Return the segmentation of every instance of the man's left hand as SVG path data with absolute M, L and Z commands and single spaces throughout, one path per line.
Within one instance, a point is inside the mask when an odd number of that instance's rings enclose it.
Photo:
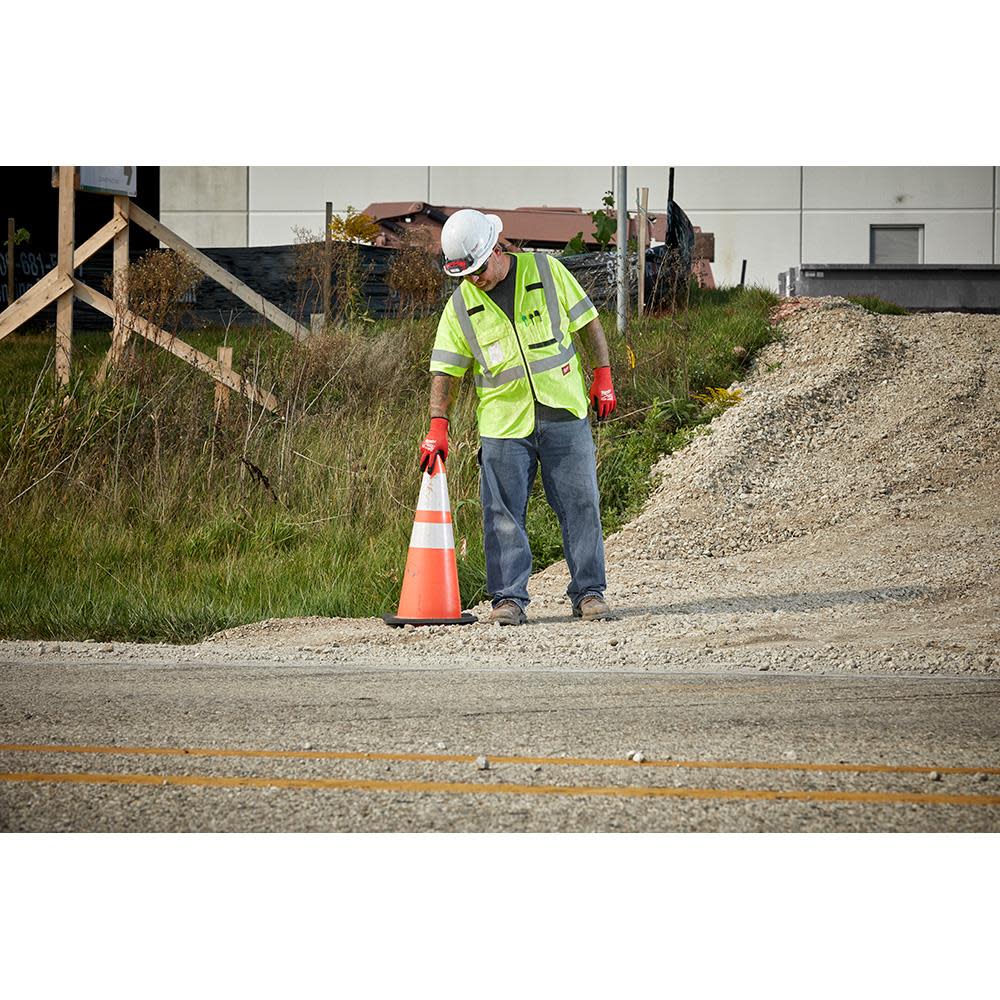
M 616 408 L 617 403 L 614 389 L 612 383 L 610 366 L 594 368 L 593 381 L 590 389 L 589 398 L 596 412 L 598 419 L 602 420 L 611 415 Z

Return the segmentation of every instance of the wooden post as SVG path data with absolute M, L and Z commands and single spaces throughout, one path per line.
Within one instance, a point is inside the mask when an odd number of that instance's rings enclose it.
M 59 209 L 57 255 L 57 273 L 59 278 L 72 280 L 73 268 L 75 199 L 74 194 L 75 168 L 71 166 L 59 166 Z M 73 308 L 74 294 L 72 288 L 60 296 L 57 303 L 55 359 L 56 373 L 59 384 L 66 385 L 70 382 L 73 322 Z
M 642 187 L 637 190 L 638 224 L 638 291 L 637 316 L 642 317 L 644 309 L 645 285 L 645 255 L 648 239 L 648 187 Z
M 323 319 L 324 327 L 330 323 L 331 295 L 332 240 L 331 231 L 333 204 L 326 201 L 325 228 L 324 270 L 323 277 L 323 297 L 322 301 L 323 309 Z
M 6 253 L 7 265 L 7 286 L 8 290 L 7 303 L 8 307 L 13 304 L 15 297 L 14 266 L 14 247 L 15 219 L 11 217 L 8 220 L 7 255 Z
M 223 413 L 228 412 L 230 393 L 229 387 L 216 381 L 215 390 L 215 410 L 217 418 Z M 217 360 L 223 373 L 231 375 L 232 369 L 233 347 L 221 346 L 217 348 Z
M 130 199 L 126 196 L 114 195 L 114 219 L 124 222 L 124 227 L 114 236 L 113 251 L 113 272 L 112 281 L 115 312 L 113 327 L 111 357 L 115 365 L 120 361 L 129 338 L 129 329 L 124 322 L 124 316 L 128 308 L 129 229 L 128 224 Z
M 740 285 L 741 288 L 745 286 L 746 269 L 747 265 L 747 260 L 743 258 L 742 263 Z

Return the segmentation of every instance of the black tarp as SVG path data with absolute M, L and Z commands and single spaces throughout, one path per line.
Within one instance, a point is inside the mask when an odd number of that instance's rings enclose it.
M 302 282 L 301 288 L 296 279 L 296 245 L 267 247 L 206 249 L 202 251 L 214 261 L 297 320 L 308 327 L 311 313 L 322 312 L 322 290 L 312 282 Z M 361 303 L 368 316 L 377 319 L 394 314 L 397 303 L 387 284 L 387 273 L 398 251 L 388 248 L 359 245 L 357 249 L 361 281 Z M 231 320 L 236 326 L 257 322 L 257 314 L 241 300 L 207 276 L 197 287 L 191 309 L 192 317 L 201 324 L 224 325 Z M 341 311 L 335 274 L 331 282 L 332 312 L 335 317 Z
M 672 202 L 669 207 L 667 240 L 663 245 L 647 250 L 645 256 L 645 308 L 654 310 L 668 305 L 678 289 L 686 288 L 693 267 L 695 235 L 693 227 L 688 217 L 676 203 Z M 599 309 L 617 309 L 617 250 L 603 252 L 594 252 L 560 257 L 561 262 L 572 272 Z M 630 301 L 635 302 L 638 292 L 638 252 L 626 254 Z

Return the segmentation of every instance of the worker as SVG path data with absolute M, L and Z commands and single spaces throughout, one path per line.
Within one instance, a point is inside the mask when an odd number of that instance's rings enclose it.
M 616 406 L 606 339 L 595 306 L 570 272 L 554 257 L 540 253 L 506 253 L 499 243 L 502 224 L 500 217 L 465 208 L 448 217 L 440 235 L 446 275 L 462 279 L 441 315 L 431 356 L 430 430 L 420 449 L 421 468 L 432 473 L 448 453 L 448 413 L 459 380 L 471 369 L 478 397 L 479 456 L 487 589 L 492 599 L 491 620 L 505 626 L 525 623 L 532 558 L 526 527 L 527 502 L 539 465 L 546 498 L 559 519 L 570 580 L 568 591 L 573 616 L 588 620 L 609 617 L 594 446 L 588 416 L 588 396 L 599 420 L 611 415 Z M 594 368 L 588 395 L 582 365 L 570 335 L 580 330 Z

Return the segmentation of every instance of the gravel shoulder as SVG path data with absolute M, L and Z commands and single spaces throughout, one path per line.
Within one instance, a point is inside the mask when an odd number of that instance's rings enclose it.
M 158 661 L 375 663 L 418 668 L 430 662 L 483 669 L 588 669 L 1000 675 L 1000 621 L 997 583 L 1000 431 L 1000 317 L 963 314 L 881 316 L 837 298 L 786 300 L 775 314 L 783 338 L 763 351 L 742 384 L 743 400 L 720 415 L 683 450 L 660 461 L 652 471 L 656 487 L 640 516 L 606 541 L 612 621 L 585 623 L 569 618 L 566 563 L 557 563 L 532 578 L 528 625 L 517 629 L 489 625 L 391 630 L 378 619 L 294 619 L 256 623 L 222 632 L 194 646 L 2 641 L 0 655 L 10 663 L 40 655 Z M 485 619 L 487 604 L 473 610 Z

